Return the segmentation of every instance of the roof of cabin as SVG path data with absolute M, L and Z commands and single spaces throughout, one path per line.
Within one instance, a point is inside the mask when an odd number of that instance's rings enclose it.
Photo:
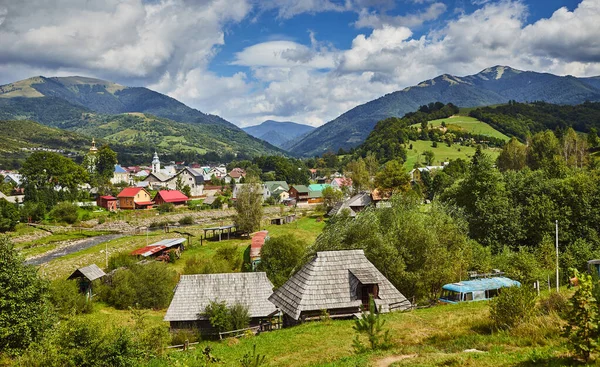
M 205 320 L 204 312 L 207 305 L 212 301 L 224 301 L 230 306 L 240 303 L 248 307 L 249 317 L 265 317 L 277 311 L 275 306 L 268 299 L 272 292 L 273 286 L 264 272 L 249 272 L 245 273 L 207 274 L 182 275 L 178 284 L 172 301 L 164 318 L 165 321 L 182 321 Z
M 91 281 L 95 280 L 102 277 L 106 275 L 103 270 L 102 270 L 95 264 L 93 264 L 85 267 L 79 268 L 72 273 L 67 279 L 73 279 L 77 278 L 84 277 Z

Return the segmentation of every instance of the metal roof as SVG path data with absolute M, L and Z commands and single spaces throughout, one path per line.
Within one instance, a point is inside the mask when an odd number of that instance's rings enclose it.
M 258 231 L 260 232 L 256 232 L 252 238 L 250 252 L 250 257 L 251 259 L 260 257 L 261 250 L 263 245 L 264 245 L 265 241 L 268 237 L 268 231 Z
M 503 287 L 520 286 L 521 284 L 520 282 L 504 277 L 494 277 L 490 278 L 486 278 L 464 281 L 444 285 L 442 289 L 462 293 L 468 292 L 489 290 L 503 288 Z
M 77 278 L 84 277 L 91 281 L 95 280 L 102 277 L 106 275 L 103 270 L 102 270 L 95 264 L 93 264 L 88 266 L 84 267 L 78 269 L 69 276 L 68 279 L 73 279 Z
M 134 250 L 131 254 L 134 255 L 140 255 L 144 257 L 147 257 L 157 253 L 165 249 L 176 246 L 185 242 L 187 240 L 184 238 L 173 238 L 169 239 L 165 239 L 149 245 L 139 249 Z
M 230 229 L 235 227 L 235 225 L 227 225 L 225 226 L 216 227 L 206 228 L 202 229 L 206 231 L 211 230 L 221 230 Z
M 361 282 L 354 273 L 358 274 L 371 284 L 378 284 L 379 288 L 378 297 L 375 301 L 377 308 L 381 307 L 382 312 L 388 312 L 392 309 L 404 309 L 411 306 L 410 302 L 391 284 L 365 256 L 363 250 L 319 251 L 314 258 L 306 264 L 283 285 L 274 292 L 268 299 L 288 315 L 298 321 L 303 311 L 316 311 L 325 309 L 354 308 L 359 309 L 363 301 L 357 297 L 357 288 Z
M 207 318 L 203 315 L 205 308 L 212 301 L 224 301 L 230 306 L 240 303 L 248 307 L 249 317 L 265 317 L 277 311 L 275 306 L 268 299 L 272 292 L 273 286 L 264 272 L 250 272 L 248 273 L 206 274 L 182 275 L 178 284 L 172 301 L 164 318 L 165 321 L 182 321 L 203 320 Z

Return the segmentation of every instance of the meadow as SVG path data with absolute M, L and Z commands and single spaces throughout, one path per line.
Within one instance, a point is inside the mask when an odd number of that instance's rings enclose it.
M 435 156 L 433 165 L 440 165 L 444 162 L 448 162 L 459 158 L 469 160 L 474 155 L 476 148 L 472 146 L 462 146 L 458 144 L 454 144 L 449 147 L 445 143 L 439 142 L 437 143 L 437 147 L 434 147 L 431 141 L 418 140 L 409 142 L 409 146 L 412 145 L 412 149 L 407 149 L 407 159 L 405 166 L 409 170 L 413 168 L 415 163 L 418 162 L 422 165 L 425 165 L 425 161 L 422 154 L 429 149 L 434 152 Z M 495 160 L 502 150 L 495 148 L 484 149 L 484 153 L 489 155 Z

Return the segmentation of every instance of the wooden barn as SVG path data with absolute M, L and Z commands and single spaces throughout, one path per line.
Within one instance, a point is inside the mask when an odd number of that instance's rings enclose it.
M 116 211 L 117 209 L 117 198 L 112 196 L 99 196 L 97 199 L 97 206 L 100 207 L 104 208 L 110 211 Z
M 182 275 L 176 288 L 174 296 L 163 320 L 170 322 L 171 329 L 197 329 L 204 335 L 216 335 L 217 331 L 212 328 L 208 319 L 204 314 L 206 307 L 211 301 L 226 302 L 229 307 L 237 303 L 247 306 L 250 318 L 250 326 L 258 326 L 278 313 L 277 308 L 268 299 L 272 292 L 273 286 L 264 272 L 249 272 L 245 273 L 207 274 Z
M 81 293 L 85 294 L 88 299 L 92 298 L 93 292 L 93 281 L 94 281 L 103 277 L 106 275 L 96 264 L 93 264 L 88 266 L 80 268 L 74 271 L 67 279 L 70 280 L 77 280 L 79 288 Z
M 386 312 L 410 308 L 411 304 L 378 270 L 365 256 L 363 250 L 319 251 L 315 257 L 272 294 L 269 300 L 284 312 L 284 326 L 289 326 L 306 320 L 319 319 L 323 310 L 327 310 L 331 318 L 349 318 L 357 316 L 364 307 L 368 307 L 369 295 L 373 296 L 377 309 L 381 308 L 381 312 Z

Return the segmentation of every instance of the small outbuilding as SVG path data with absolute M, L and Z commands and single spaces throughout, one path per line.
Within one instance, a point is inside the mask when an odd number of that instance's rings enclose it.
M 252 266 L 253 271 L 260 262 L 261 256 L 261 251 L 265 241 L 269 239 L 268 235 L 268 231 L 264 230 L 265 231 L 259 231 L 254 234 L 252 238 L 250 250 L 250 259 Z
M 117 209 L 117 198 L 109 195 L 105 196 L 99 196 L 97 199 L 97 206 L 100 207 L 104 208 L 110 211 L 116 211 Z
M 169 239 L 165 239 L 133 251 L 130 255 L 145 257 L 143 258 L 151 257 L 158 258 L 167 253 L 168 251 L 175 250 L 177 257 L 179 257 L 181 253 L 184 249 L 185 238 L 173 238 Z
M 93 292 L 92 285 L 94 281 L 103 277 L 106 275 L 103 270 L 99 268 L 96 264 L 93 264 L 85 267 L 79 268 L 72 273 L 67 279 L 70 280 L 74 279 L 78 281 L 78 285 L 81 293 L 85 294 L 88 299 L 92 298 Z
M 383 312 L 408 309 L 413 305 L 392 284 L 365 256 L 363 250 L 344 250 L 342 251 L 328 251 L 320 252 L 269 297 L 270 301 L 284 312 L 284 326 L 289 326 L 306 320 L 319 319 L 323 310 L 327 311 L 332 318 L 349 318 L 357 316 L 360 311 L 368 306 L 369 296 L 372 296 L 378 309 Z
M 177 206 L 185 205 L 189 199 L 185 194 L 178 190 L 160 190 L 155 196 L 153 200 L 155 204 L 159 205 L 165 203 L 171 203 Z
M 247 307 L 250 318 L 250 326 L 260 326 L 262 322 L 267 320 L 278 313 L 277 308 L 268 300 L 272 292 L 273 286 L 264 272 L 249 272 L 245 273 L 207 274 L 182 275 L 176 288 L 173 298 L 165 316 L 164 320 L 169 322 L 171 329 L 197 329 L 204 335 L 217 335 L 204 312 L 211 301 L 224 302 L 230 307 L 238 303 Z

